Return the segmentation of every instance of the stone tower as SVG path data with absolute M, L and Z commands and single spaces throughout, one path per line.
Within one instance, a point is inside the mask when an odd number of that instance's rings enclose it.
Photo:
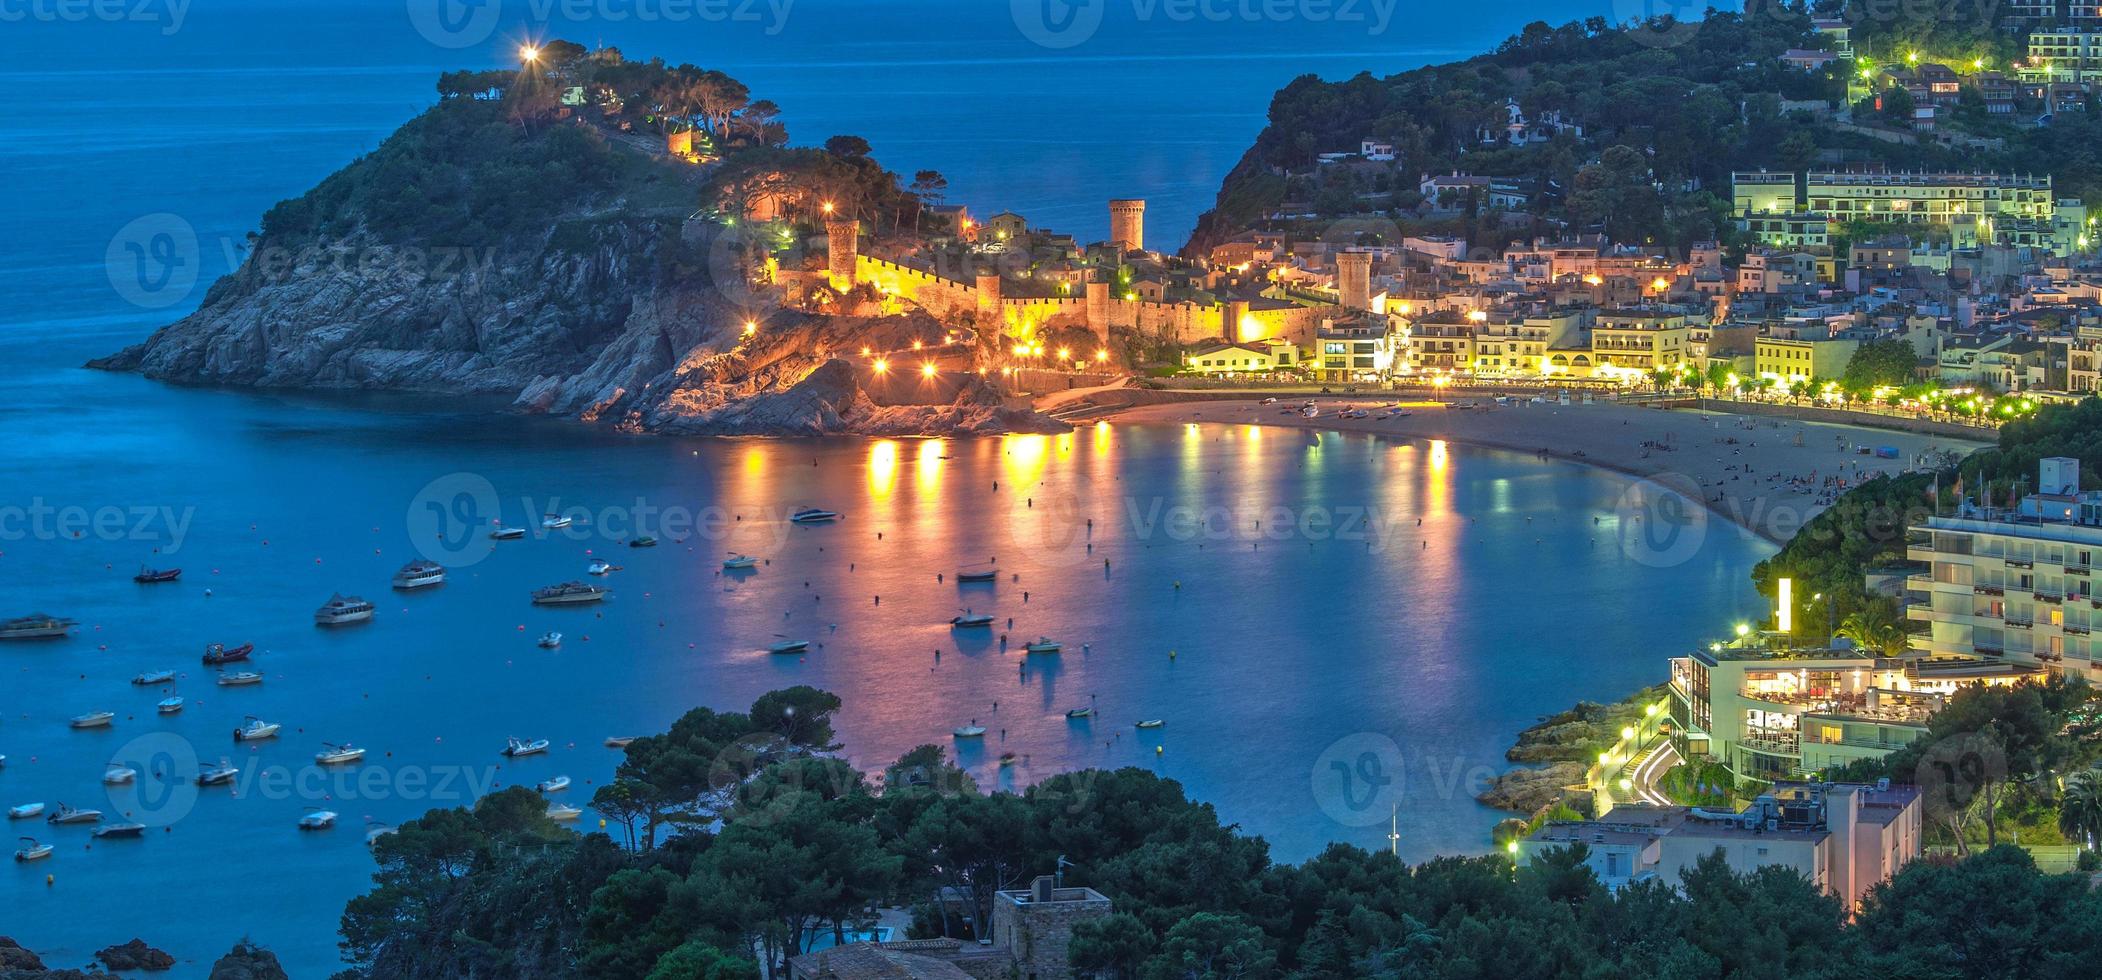
M 1111 312 L 1111 283 L 1097 275 L 1085 283 L 1085 311 L 1087 327 L 1105 344 L 1109 335 Z
M 1347 309 L 1358 310 L 1369 310 L 1371 306 L 1371 269 L 1373 257 L 1371 253 L 1361 252 L 1345 252 L 1337 255 L 1338 274 L 1337 281 L 1341 305 Z
M 856 278 L 858 251 L 858 221 L 850 218 L 826 217 L 825 222 L 828 241 L 828 272 L 834 288 L 843 292 L 853 287 Z
M 1147 203 L 1142 199 L 1116 199 L 1109 202 L 1111 225 L 1110 241 L 1132 251 L 1144 251 L 1144 214 Z
M 975 280 L 976 307 L 983 325 L 998 324 L 1002 310 L 1002 285 L 1000 275 L 996 272 L 980 270 L 977 274 Z
M 994 946 L 1005 950 L 1012 958 L 1015 976 L 1045 980 L 1072 976 L 1066 953 L 1075 927 L 1081 923 L 1099 920 L 1113 914 L 1111 900 L 1088 887 L 1059 887 L 1050 875 L 1035 878 L 1028 890 L 996 891 L 991 936 Z

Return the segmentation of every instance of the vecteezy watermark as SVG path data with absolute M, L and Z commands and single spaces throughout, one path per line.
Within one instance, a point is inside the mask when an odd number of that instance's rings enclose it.
M 0 24 L 30 22 L 81 23 L 86 22 L 155 24 L 163 36 L 173 35 L 182 28 L 191 0 L 0 0 Z
M 1938 740 L 1923 753 L 1915 768 L 1915 778 L 1921 789 L 1924 814 L 1926 820 L 1959 823 L 1968 818 L 1981 798 L 2008 778 L 2008 762 L 2003 746 L 1990 736 L 1974 732 Z
M 1325 815 L 1345 826 L 1365 827 L 1387 820 L 1404 796 L 1405 761 L 1400 745 L 1384 734 L 1361 732 L 1333 742 L 1316 758 L 1309 775 L 1313 797 Z
M 1693 479 L 1677 474 L 1662 474 L 1633 482 L 1620 496 L 1615 505 L 1616 534 L 1622 554 L 1642 564 L 1659 568 L 1675 567 L 1695 557 L 1705 539 L 1709 514 L 1701 499 L 1702 489 Z
M 721 506 L 654 502 L 643 496 L 615 503 L 579 504 L 552 497 L 521 496 L 511 503 L 511 513 L 523 515 L 516 523 L 505 522 L 505 504 L 494 485 L 483 475 L 460 471 L 429 481 L 410 501 L 405 512 L 405 526 L 419 555 L 450 568 L 470 567 L 488 557 L 507 537 L 629 544 L 648 538 L 670 543 L 701 543 L 762 560 L 778 553 L 798 527 L 791 511 L 763 507 L 744 511 Z
M 1362 25 L 1368 35 L 1383 35 L 1393 23 L 1399 0 L 1122 0 L 1129 3 L 1134 20 L 1142 23 L 1157 21 L 1185 24 L 1234 22 L 1267 23 L 1305 22 Z M 1011 0 L 1011 16 L 1020 33 L 1035 44 L 1053 50 L 1069 49 L 1092 39 L 1103 25 L 1109 0 Z
M 91 539 L 106 542 L 154 542 L 162 553 L 172 554 L 180 549 L 195 514 L 195 508 L 160 505 L 115 505 L 93 506 L 52 504 L 39 497 L 24 505 L 0 505 L 0 541 L 49 541 Z
M 110 805 L 127 819 L 151 827 L 172 826 L 192 814 L 203 794 L 225 793 L 236 799 L 301 802 L 324 808 L 334 804 L 403 801 L 433 805 L 467 804 L 491 793 L 500 775 L 495 765 L 387 765 L 369 762 L 345 766 L 258 764 L 243 756 L 203 758 L 189 738 L 161 731 L 132 739 L 111 755 L 108 766 L 132 770 L 130 778 L 105 784 Z M 211 769 L 225 773 L 224 781 L 206 785 L 199 777 Z
M 458 472 L 432 480 L 410 501 L 404 520 L 414 547 L 424 558 L 448 567 L 461 568 L 475 564 L 492 554 L 497 542 L 490 536 L 501 509 L 495 485 L 479 474 Z
M 197 234 L 189 222 L 175 214 L 165 212 L 146 215 L 127 223 L 112 237 L 105 250 L 105 271 L 112 287 L 124 300 L 145 309 L 161 309 L 180 303 L 189 296 L 198 279 L 200 252 Z
M 796 0 L 528 0 L 519 5 L 534 23 L 545 24 L 558 21 L 574 24 L 589 22 L 634 23 L 659 26 L 684 24 L 759 25 L 769 37 L 783 30 Z M 412 26 L 430 43 L 448 49 L 465 48 L 484 42 L 494 34 L 502 14 L 502 0 L 407 0 L 407 11 Z
M 1385 552 L 1396 528 L 1403 526 L 1400 517 L 1387 514 L 1376 506 L 1327 506 L 1289 507 L 1280 505 L 1247 507 L 1168 505 L 1162 497 L 1143 502 L 1134 497 L 1124 501 L 1131 534 L 1138 540 L 1229 542 L 1337 541 L 1366 543 L 1375 552 Z
M 497 261 L 497 250 L 489 247 L 361 245 L 309 243 L 287 246 L 222 236 L 204 241 L 182 216 L 164 212 L 141 216 L 117 230 L 106 247 L 104 261 L 107 279 L 119 297 L 144 309 L 165 309 L 192 296 L 202 276 L 202 262 L 209 250 L 230 270 L 238 270 L 258 283 L 323 276 L 360 279 L 373 284 L 442 279 L 454 293 L 472 293 L 479 290 Z
M 428 41 L 441 48 L 454 49 L 466 48 L 486 41 L 493 33 L 501 16 L 501 0 L 407 0 L 407 15 L 413 27 Z

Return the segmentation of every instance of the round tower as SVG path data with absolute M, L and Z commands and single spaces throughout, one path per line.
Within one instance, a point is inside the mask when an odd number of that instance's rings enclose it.
M 1087 327 L 1101 340 L 1106 342 L 1109 334 L 1111 314 L 1111 292 L 1110 283 L 1095 277 L 1085 284 L 1085 306 Z
M 1356 310 L 1369 310 L 1371 301 L 1371 270 L 1373 255 L 1365 252 L 1345 252 L 1337 256 L 1338 273 L 1337 282 L 1341 305 L 1347 309 Z
M 1110 241 L 1132 251 L 1144 251 L 1144 214 L 1147 203 L 1142 199 L 1116 199 L 1109 202 L 1111 225 Z
M 999 323 L 1002 307 L 1002 285 L 1000 276 L 997 272 L 979 271 L 975 278 L 975 289 L 978 311 L 982 320 L 991 323 Z
M 828 272 L 835 288 L 844 291 L 851 288 L 856 279 L 858 252 L 858 221 L 850 218 L 826 217 L 825 224 L 828 241 Z

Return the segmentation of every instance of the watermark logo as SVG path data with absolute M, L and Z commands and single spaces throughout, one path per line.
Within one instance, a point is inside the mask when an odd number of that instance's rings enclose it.
M 193 226 L 179 215 L 163 212 L 143 216 L 124 225 L 112 238 L 105 249 L 105 272 L 112 287 L 124 300 L 144 309 L 164 309 L 186 300 L 198 281 L 200 253 L 198 237 Z
M 485 41 L 493 34 L 501 13 L 501 0 L 407 0 L 407 13 L 411 23 L 420 35 L 436 46 L 449 49 L 465 48 Z
M 100 22 L 105 23 L 138 23 L 159 25 L 161 36 L 171 36 L 182 29 L 191 0 L 8 0 L 0 3 L 0 24 L 28 22 L 64 23 Z
M 2005 782 L 2008 776 L 2008 764 L 2005 751 L 1995 739 L 1976 731 L 1942 739 L 1927 748 L 1916 765 L 1915 778 L 1921 789 L 1924 818 L 1929 821 L 1959 822 L 1968 814 L 1992 785 Z
M 145 505 L 118 506 L 55 505 L 38 496 L 25 505 L 0 505 L 0 541 L 57 541 L 90 539 L 106 542 L 153 543 L 163 555 L 180 551 L 195 514 L 195 508 Z
M 1011 11 L 1014 23 L 1025 38 L 1042 47 L 1054 50 L 1070 49 L 1091 39 L 1101 27 L 1108 0 L 1011 0 Z
M 1623 554 L 1644 565 L 1659 568 L 1675 567 L 1693 558 L 1705 540 L 1709 513 L 1699 498 L 1702 489 L 1691 479 L 1679 474 L 1662 474 L 1635 481 L 1621 494 L 1615 505 L 1618 543 Z
M 1321 811 L 1344 826 L 1363 827 L 1385 822 L 1404 795 L 1405 758 L 1397 742 L 1381 733 L 1360 732 L 1334 742 L 1317 757 L 1309 775 L 1313 795 Z
M 410 501 L 404 520 L 415 548 L 424 558 L 451 568 L 469 567 L 490 556 L 497 542 L 490 535 L 500 511 L 500 500 L 492 482 L 478 474 L 459 471 L 431 481 Z
M 1706 5 L 1688 0 L 1611 0 L 1610 8 L 1613 22 L 1626 25 L 1626 36 L 1637 43 L 1660 48 L 1679 46 L 1693 39 L 1702 26 Z
M 106 785 L 109 802 L 115 811 L 131 821 L 151 827 L 170 826 L 187 816 L 195 806 L 199 791 L 195 779 L 201 768 L 195 746 L 186 738 L 168 732 L 157 732 L 132 739 L 119 748 L 109 761 L 110 769 L 125 768 L 135 773 L 128 781 Z

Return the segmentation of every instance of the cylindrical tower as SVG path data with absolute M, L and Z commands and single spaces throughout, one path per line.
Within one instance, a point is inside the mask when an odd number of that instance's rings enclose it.
M 1337 256 L 1338 273 L 1337 280 L 1341 306 L 1353 310 L 1369 310 L 1371 303 L 1371 270 L 1373 255 L 1365 252 L 1345 252 Z
M 1111 225 L 1110 241 L 1132 251 L 1144 251 L 1144 214 L 1147 203 L 1142 199 L 1116 199 L 1109 202 Z
M 982 321 L 987 324 L 997 324 L 1001 315 L 1002 305 L 1002 285 L 1000 276 L 997 272 L 979 271 L 975 278 L 975 289 L 978 311 Z
M 858 221 L 849 218 L 829 217 L 824 220 L 828 239 L 828 273 L 835 288 L 844 291 L 851 288 L 855 282 L 858 253 Z
M 1109 282 L 1098 279 L 1092 279 L 1085 284 L 1087 327 L 1105 344 L 1109 335 L 1111 313 L 1111 287 Z
M 1250 304 L 1244 299 L 1228 299 L 1221 307 L 1222 325 L 1221 336 L 1231 342 L 1249 342 L 1260 338 L 1247 335 L 1250 331 L 1244 330 L 1243 322 L 1248 316 Z

